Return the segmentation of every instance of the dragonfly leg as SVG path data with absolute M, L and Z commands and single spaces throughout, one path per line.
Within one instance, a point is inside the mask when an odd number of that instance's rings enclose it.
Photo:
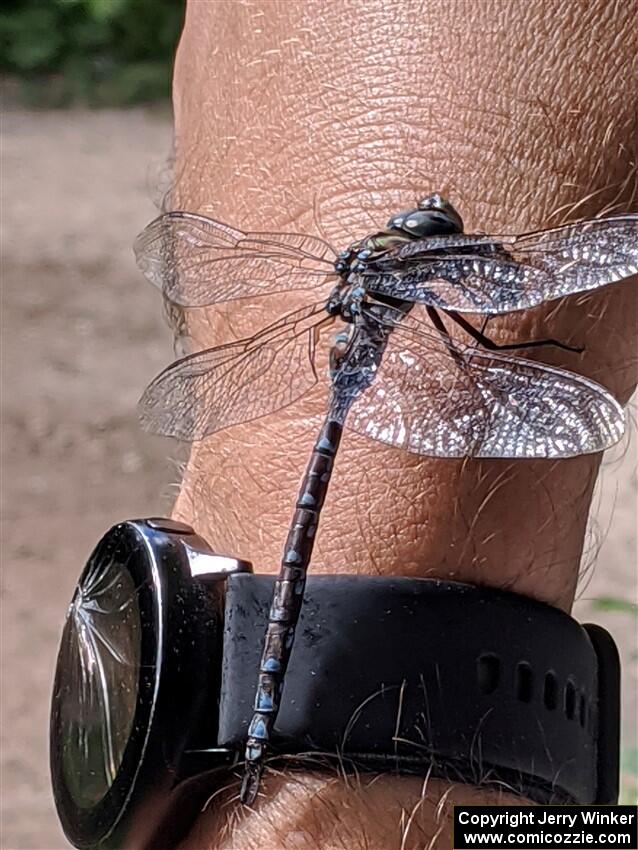
M 344 287 L 344 283 L 341 281 L 333 287 L 325 306 L 327 313 L 331 316 L 335 316 L 340 314 L 342 306 Z
M 248 805 L 252 805 L 257 796 L 260 784 L 261 776 L 263 772 L 263 762 L 247 762 L 243 775 L 240 792 L 240 799 L 243 804 Z
M 446 311 L 448 315 L 474 339 L 481 345 L 488 350 L 499 351 L 508 351 L 529 348 L 552 346 L 574 353 L 581 353 L 585 350 L 581 347 L 575 347 L 550 338 L 510 344 L 499 344 L 495 342 L 483 333 L 487 321 L 484 322 L 482 331 L 477 329 L 462 316 L 454 311 Z
M 458 365 L 462 366 L 466 365 L 460 352 L 456 348 L 453 341 L 450 337 L 444 324 L 440 316 L 435 308 L 428 305 L 426 308 L 427 313 L 435 328 L 439 333 L 448 350 Z

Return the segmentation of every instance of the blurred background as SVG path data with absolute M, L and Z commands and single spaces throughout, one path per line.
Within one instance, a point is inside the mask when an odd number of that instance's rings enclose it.
M 67 605 L 84 560 L 101 534 L 118 519 L 169 513 L 179 475 L 176 445 L 139 432 L 134 405 L 145 384 L 172 358 L 172 337 L 163 322 L 160 297 L 137 273 L 130 248 L 134 237 L 154 214 L 168 182 L 171 145 L 170 77 L 183 11 L 177 0 L 16 0 L 4 3 L 0 24 L 4 106 L 2 120 L 2 587 L 1 800 L 0 847 L 4 850 L 55 850 L 67 847 L 53 810 L 48 777 L 48 710 L 57 645 Z M 638 782 L 636 714 L 636 570 L 637 446 L 634 426 L 628 440 L 606 459 L 592 513 L 576 617 L 605 624 L 621 644 L 624 668 L 624 798 L 634 801 Z

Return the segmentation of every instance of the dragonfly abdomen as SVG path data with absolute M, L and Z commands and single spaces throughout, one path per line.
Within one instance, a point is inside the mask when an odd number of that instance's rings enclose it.
M 304 593 L 307 570 L 311 558 L 320 512 L 326 496 L 342 431 L 342 425 L 328 417 L 320 430 L 301 484 L 293 518 L 285 545 L 279 574 L 275 585 L 260 667 L 253 717 L 249 726 L 246 750 L 246 772 L 240 796 L 244 802 L 252 802 L 257 791 L 265 751 L 279 710 L 284 677 L 289 660 Z

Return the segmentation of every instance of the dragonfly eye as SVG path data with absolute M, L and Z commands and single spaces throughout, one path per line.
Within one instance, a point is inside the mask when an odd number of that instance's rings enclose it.
M 434 193 L 421 199 L 418 203 L 418 209 L 424 211 L 430 211 L 434 215 L 437 211 L 449 221 L 453 222 L 456 228 L 453 232 L 463 232 L 464 228 L 462 218 L 454 206 L 446 199 L 438 193 Z
M 452 205 L 439 198 L 445 207 L 420 208 L 395 215 L 388 223 L 388 228 L 402 232 L 416 238 L 421 238 L 429 236 L 459 233 L 463 231 L 463 221 Z

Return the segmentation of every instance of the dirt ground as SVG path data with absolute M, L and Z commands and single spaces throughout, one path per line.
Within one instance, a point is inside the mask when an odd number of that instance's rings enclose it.
M 62 620 L 82 563 L 100 534 L 118 519 L 169 512 L 177 473 L 172 444 L 141 434 L 135 420 L 135 401 L 148 380 L 172 357 L 171 339 L 163 323 L 159 296 L 136 272 L 130 247 L 134 236 L 155 213 L 153 201 L 170 143 L 170 120 L 168 114 L 136 110 L 98 112 L 10 112 L 4 116 L 2 186 L 3 261 L 2 276 L 2 817 L 0 847 L 6 850 L 55 850 L 67 847 L 53 811 L 48 778 L 47 726 L 52 675 Z M 577 617 L 606 624 L 622 645 L 625 686 L 624 749 L 636 748 L 636 649 L 631 632 L 636 623 L 628 613 L 595 611 L 592 600 L 603 595 L 636 599 L 637 443 L 634 435 L 606 461 L 597 496 Z

